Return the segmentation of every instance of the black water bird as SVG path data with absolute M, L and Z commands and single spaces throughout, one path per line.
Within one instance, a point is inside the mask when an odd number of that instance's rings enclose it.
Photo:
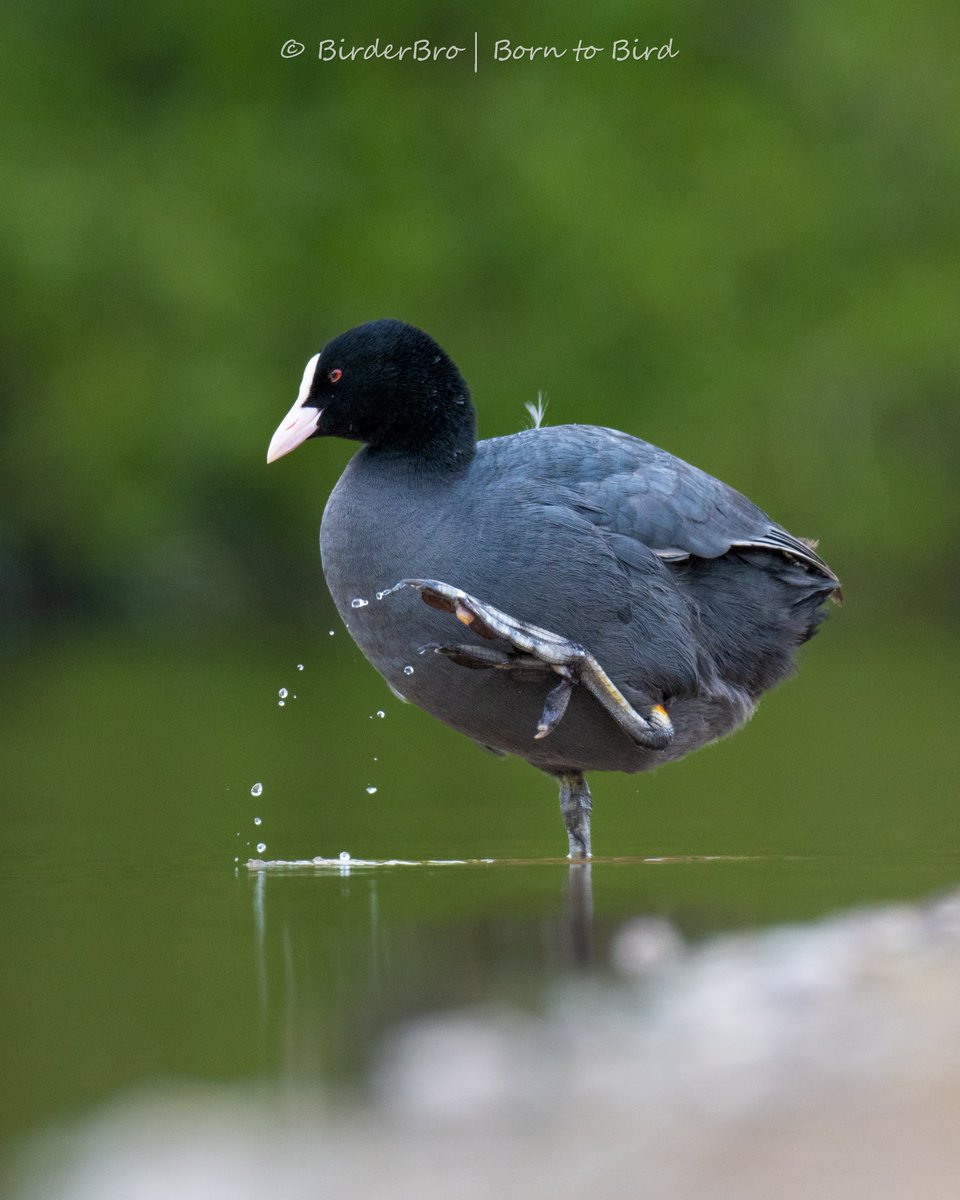
M 794 537 L 737 491 L 663 450 L 619 431 L 582 425 L 537 428 L 480 442 L 468 387 L 451 359 L 426 333 L 397 320 L 378 320 L 339 335 L 307 363 L 296 402 L 269 444 L 269 462 L 314 436 L 338 436 L 361 442 L 325 505 L 320 538 L 323 569 L 336 606 L 358 647 L 396 692 L 492 750 L 519 756 L 557 779 L 571 857 L 589 856 L 591 798 L 584 771 L 639 772 L 678 758 L 735 730 L 750 717 L 761 694 L 793 672 L 793 651 L 816 631 L 828 598 L 842 599 L 838 579 L 808 541 Z

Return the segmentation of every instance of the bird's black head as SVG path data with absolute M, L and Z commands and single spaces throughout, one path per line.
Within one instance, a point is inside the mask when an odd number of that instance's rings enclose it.
M 424 464 L 448 467 L 467 462 L 475 452 L 475 417 L 466 383 L 450 358 L 427 334 L 398 320 L 379 320 L 354 328 L 336 337 L 307 363 L 296 402 L 273 436 L 268 453 L 268 463 L 285 454 L 312 436 L 337 436 L 363 442 L 379 452 L 411 457 Z

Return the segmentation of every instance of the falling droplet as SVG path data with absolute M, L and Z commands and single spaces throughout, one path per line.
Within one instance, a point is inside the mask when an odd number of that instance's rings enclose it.
M 261 842 L 257 844 L 256 848 L 258 853 L 263 853 L 266 849 L 266 844 Z
M 410 665 L 406 665 L 403 669 L 403 673 L 408 676 L 412 675 L 414 672 L 414 667 Z
M 287 698 L 288 694 L 288 689 L 284 687 L 280 687 L 278 694 L 281 699 Z
M 259 827 L 262 823 L 262 818 L 258 816 L 254 817 L 254 824 Z
M 376 715 L 378 719 L 384 719 L 386 714 L 384 710 L 377 710 Z
M 371 795 L 376 794 L 378 790 L 376 786 L 367 786 L 366 789 L 367 794 Z
M 262 782 L 257 782 L 250 788 L 250 794 L 255 797 L 257 797 L 261 795 L 263 791 L 263 786 Z
M 340 862 L 347 862 L 351 860 L 351 856 L 349 852 L 345 851 L 341 851 L 339 855 Z
M 328 633 L 331 637 L 335 635 L 335 631 L 333 630 L 329 630 Z
M 367 606 L 369 603 L 366 599 L 358 598 L 351 599 L 351 608 L 355 609 L 359 609 Z
M 304 664 L 302 663 L 298 663 L 295 668 L 299 671 L 303 671 L 304 669 Z
M 284 707 L 285 705 L 285 701 L 281 699 L 281 700 L 278 701 L 278 706 L 280 707 Z
M 373 759 L 374 762 L 378 762 L 379 761 L 378 756 L 374 756 Z

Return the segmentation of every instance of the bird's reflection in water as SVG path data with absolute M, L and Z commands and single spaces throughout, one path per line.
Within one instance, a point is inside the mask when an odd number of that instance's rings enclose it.
M 591 862 L 582 860 L 570 862 L 564 894 L 565 963 L 572 968 L 592 967 L 594 963 L 593 895 L 592 893 Z
M 442 1009 L 523 1002 L 532 988 L 559 976 L 593 969 L 597 954 L 590 861 L 430 862 L 406 863 L 340 859 L 269 865 L 251 872 L 253 978 L 265 1064 L 292 1078 L 361 1073 L 384 1033 L 411 1018 Z M 528 893 L 527 880 L 538 898 L 534 909 L 515 900 Z M 492 915 L 490 895 L 499 896 Z

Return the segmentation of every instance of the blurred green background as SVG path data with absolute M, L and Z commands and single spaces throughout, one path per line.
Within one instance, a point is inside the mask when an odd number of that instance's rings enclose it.
M 2 222 L 0 226 L 0 807 L 6 838 L 2 943 L 8 1104 L 0 1132 L 19 1132 L 164 1072 L 226 1079 L 279 1072 L 298 1037 L 320 1040 L 319 1062 L 357 1062 L 395 1016 L 529 985 L 557 965 L 541 934 L 558 922 L 565 874 L 387 877 L 377 881 L 271 877 L 265 900 L 241 865 L 262 838 L 269 856 L 540 857 L 565 850 L 553 786 L 520 762 L 500 763 L 391 696 L 348 641 L 323 587 L 316 544 L 321 508 L 353 446 L 317 442 L 267 469 L 265 447 L 295 395 L 305 360 L 335 333 L 367 319 L 395 315 L 428 329 L 451 354 L 472 386 L 484 437 L 525 426 L 524 402 L 548 394 L 548 421 L 615 425 L 663 446 L 737 486 L 798 535 L 817 536 L 849 599 L 802 656 L 803 670 L 737 738 L 654 777 L 595 780 L 597 853 L 679 856 L 650 874 L 594 866 L 597 929 L 641 911 L 662 913 L 692 936 L 738 924 L 809 917 L 841 904 L 925 893 L 957 879 L 957 666 L 960 259 L 960 14 L 954 0 L 864 6 L 847 0 L 618 5 L 486 5 L 480 15 L 425 0 L 378 7 L 43 0 L 0 12 Z M 655 62 L 491 61 L 494 40 L 564 47 L 624 38 L 673 46 L 677 57 Z M 316 44 L 324 37 L 468 46 L 456 62 L 318 62 Z M 291 1035 L 278 1006 L 264 1007 L 293 962 L 310 982 L 288 1005 L 328 1019 Z M 774 856 L 757 867 L 683 865 L 686 855 Z M 291 37 L 307 46 L 295 59 L 279 53 Z
M 958 11 L 950 0 L 873 7 L 847 2 L 613 5 L 487 6 L 481 16 L 414 0 L 394 9 L 288 4 L 138 5 L 64 0 L 4 8 L 0 58 L 8 131 L 3 143 L 0 577 L 4 622 L 91 616 L 149 629 L 166 622 L 182 629 L 251 617 L 305 621 L 326 603 L 312 558 L 321 505 L 351 448 L 328 445 L 266 470 L 263 448 L 295 393 L 304 361 L 331 336 L 359 321 L 390 314 L 424 326 L 450 351 L 472 386 L 486 437 L 523 425 L 522 401 L 549 394 L 549 421 L 613 424 L 663 445 L 737 485 L 797 532 L 818 537 L 854 597 L 857 624 L 873 609 L 895 619 L 946 616 L 957 585 L 956 557 L 942 552 L 960 533 L 953 489 L 960 443 L 958 236 Z M 495 38 L 526 45 L 672 41 L 678 57 L 650 63 L 492 62 Z M 480 34 L 480 71 L 466 54 L 453 63 L 317 62 L 320 38 L 471 45 Z M 280 46 L 295 36 L 308 46 L 301 58 L 282 59 Z

